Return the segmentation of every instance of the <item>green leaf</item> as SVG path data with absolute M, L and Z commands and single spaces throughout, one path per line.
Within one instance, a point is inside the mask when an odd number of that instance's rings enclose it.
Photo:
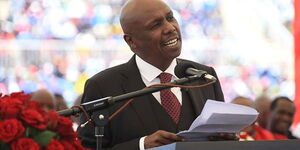
M 44 131 L 34 136 L 33 139 L 42 146 L 45 146 L 49 144 L 50 140 L 56 136 L 57 134 L 54 132 L 47 130 Z
M 35 128 L 29 127 L 27 129 L 26 127 L 25 136 L 28 137 L 33 137 L 41 133 L 41 131 Z
M 8 145 L 3 142 L 0 141 L 0 150 L 10 150 L 8 146 Z

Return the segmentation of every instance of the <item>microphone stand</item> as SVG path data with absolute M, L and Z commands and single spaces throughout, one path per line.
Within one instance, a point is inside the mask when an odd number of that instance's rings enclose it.
M 95 134 L 97 142 L 97 150 L 101 150 L 102 140 L 103 135 L 104 137 L 104 127 L 108 122 L 108 116 L 109 114 L 107 109 L 105 109 L 117 102 L 130 99 L 134 97 L 137 97 L 156 92 L 165 89 L 173 87 L 171 86 L 159 86 L 155 87 L 152 87 L 139 90 L 113 97 L 107 97 L 88 102 L 81 104 L 81 105 L 85 110 L 87 112 L 92 112 L 91 118 L 95 123 Z M 172 84 L 181 85 L 188 82 L 192 82 L 201 79 L 203 76 L 203 74 L 197 74 L 199 75 L 195 75 L 178 79 L 171 82 L 169 83 Z M 66 109 L 58 112 L 58 114 L 62 116 L 66 116 L 77 115 L 77 114 L 82 112 L 83 111 L 79 108 L 75 107 L 74 108 Z M 89 122 L 85 122 L 87 123 L 82 124 L 83 126 L 87 124 Z

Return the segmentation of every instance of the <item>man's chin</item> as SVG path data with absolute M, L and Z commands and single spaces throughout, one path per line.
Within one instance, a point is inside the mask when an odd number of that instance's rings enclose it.
M 278 130 L 277 128 L 277 133 L 285 135 L 288 131 L 290 129 L 286 128 L 279 128 Z

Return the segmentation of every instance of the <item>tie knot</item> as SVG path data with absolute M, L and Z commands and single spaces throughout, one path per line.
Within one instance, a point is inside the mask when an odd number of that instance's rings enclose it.
M 162 72 L 159 76 L 161 83 L 167 83 L 171 81 L 172 76 L 173 75 L 168 73 Z

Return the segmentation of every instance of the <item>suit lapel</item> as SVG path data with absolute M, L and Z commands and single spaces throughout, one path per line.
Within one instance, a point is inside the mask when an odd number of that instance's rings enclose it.
M 144 127 L 146 135 L 147 134 L 153 133 L 154 131 L 158 130 L 158 125 L 155 118 L 153 111 L 150 106 L 150 100 L 153 100 L 154 97 L 150 94 L 147 95 L 134 98 L 134 101 L 127 107 L 129 107 L 133 108 L 136 113 L 137 114 Z M 136 64 L 135 57 L 136 56 L 133 56 L 126 65 L 123 76 L 126 78 L 124 82 L 123 87 L 126 93 L 132 92 L 138 90 L 145 88 L 145 84 L 142 80 L 141 76 Z
M 202 92 L 201 88 L 196 88 L 192 89 L 186 89 L 191 99 L 192 104 L 195 111 L 196 115 L 200 115 L 200 114 L 205 103 L 205 99 Z M 188 85 L 192 86 L 196 85 L 194 84 L 188 83 L 190 84 L 185 84 Z

